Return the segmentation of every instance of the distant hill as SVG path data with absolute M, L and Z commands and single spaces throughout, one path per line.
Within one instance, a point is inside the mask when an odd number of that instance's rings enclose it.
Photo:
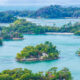
M 55 6 L 52 5 L 50 6 L 49 6 L 41 8 L 33 13 L 31 16 L 31 17 L 36 18 L 65 18 L 76 17 L 74 18 L 80 17 L 80 7 L 65 7 L 58 5 L 53 5 Z
M 11 23 L 17 20 L 17 17 L 16 17 L 11 14 L 9 14 L 5 12 L 0 12 L 0 23 Z
M 0 12 L 0 23 L 11 23 L 15 21 L 16 19 L 17 21 L 17 17 L 15 16 L 24 17 L 38 18 L 51 18 L 49 19 L 58 18 L 79 18 L 80 16 L 80 7 L 71 7 L 73 6 L 67 7 L 58 5 L 54 5 L 54 7 L 52 4 L 51 6 L 47 6 L 39 9 L 35 11 L 36 10 L 31 11 L 33 10 L 25 10 L 17 11 L 19 10 L 14 10 L 10 11 L 12 10 L 6 11 L 4 11 Z

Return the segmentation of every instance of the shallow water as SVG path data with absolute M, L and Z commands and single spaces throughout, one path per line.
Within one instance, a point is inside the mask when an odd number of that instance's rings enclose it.
M 60 69 L 65 68 L 63 67 L 68 67 L 72 73 L 72 74 L 74 78 L 74 80 L 80 80 L 80 56 L 79 58 L 76 54 L 75 56 L 75 52 L 80 48 L 80 38 L 79 36 L 69 35 L 24 35 L 24 37 L 25 39 L 21 41 L 4 41 L 4 45 L 1 47 L 0 48 L 0 71 L 4 70 L 5 69 L 21 68 L 27 68 L 33 71 L 34 72 L 42 71 L 46 71 L 50 68 L 55 66 L 59 68 Z M 21 51 L 24 47 L 29 45 L 33 45 L 33 46 L 40 43 L 44 43 L 46 41 L 51 41 L 55 46 L 56 44 L 57 48 L 60 52 L 60 59 L 51 61 L 34 62 L 26 63 L 20 63 L 16 62 L 15 58 L 16 54 L 17 53 Z
M 33 23 L 36 23 L 37 25 L 48 26 L 53 27 L 51 26 L 61 27 L 66 24 L 70 23 L 71 22 L 73 24 L 77 22 L 80 22 L 80 19 L 41 19 L 43 18 L 39 19 L 36 19 L 23 17 L 17 17 L 20 19 L 27 19 L 25 20 L 29 21 Z M 11 23 L 0 23 L 0 26 L 4 26 L 8 27 Z
M 64 25 L 70 22 L 73 24 L 77 22 L 80 22 L 80 19 L 41 19 L 43 18 L 39 19 L 26 18 L 26 20 L 30 21 L 39 25 L 46 26 L 44 25 L 51 26 L 62 27 Z

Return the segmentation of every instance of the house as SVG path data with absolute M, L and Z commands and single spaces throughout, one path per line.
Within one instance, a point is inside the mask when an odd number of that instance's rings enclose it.
M 48 54 L 44 53 L 42 53 L 43 58 L 44 57 L 48 57 Z

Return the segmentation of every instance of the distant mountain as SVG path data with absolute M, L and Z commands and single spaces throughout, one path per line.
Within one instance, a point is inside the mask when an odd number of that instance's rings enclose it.
M 55 6 L 52 5 L 50 6 L 49 6 L 41 8 L 33 13 L 31 16 L 31 17 L 36 18 L 64 18 L 67 17 L 65 18 L 73 17 L 77 17 L 75 18 L 80 17 L 80 7 L 66 7 L 58 5 L 53 5 Z

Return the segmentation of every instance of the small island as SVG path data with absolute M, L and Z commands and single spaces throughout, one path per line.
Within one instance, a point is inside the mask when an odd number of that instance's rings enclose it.
M 52 27 L 48 26 L 46 26 L 38 25 L 29 21 L 26 21 L 26 19 L 18 19 L 15 21 L 7 27 L 3 26 L 4 27 L 0 26 L 0 38 L 4 40 L 23 40 L 24 38 L 23 34 L 24 35 L 25 34 L 29 34 L 33 35 L 38 34 L 36 35 L 40 34 L 39 35 L 43 34 L 48 35 L 56 35 L 54 34 L 59 35 L 79 35 L 80 37 L 80 23 L 79 22 L 72 24 L 71 22 L 66 24 L 61 27 L 57 27 L 53 25 Z
M 56 46 L 54 46 L 51 42 L 47 41 L 43 44 L 41 44 L 34 46 L 28 46 L 23 49 L 19 54 L 18 52 L 16 57 L 17 61 L 39 61 L 50 60 L 54 60 L 59 58 L 59 52 L 56 48 Z
M 50 34 L 48 35 L 53 34 L 61 34 L 70 35 L 75 34 L 76 35 L 80 35 L 80 30 L 79 32 L 80 28 L 79 25 L 80 27 L 80 23 L 73 23 L 75 24 L 70 23 L 66 24 L 59 28 L 60 27 L 52 26 L 53 27 L 48 26 L 44 26 L 38 25 L 34 23 L 27 21 L 24 19 L 19 19 L 15 21 L 13 21 L 15 22 L 8 27 L 0 27 L 0 34 L 1 32 L 0 37 L 5 40 L 7 39 L 9 40 L 13 39 L 11 40 L 19 40 L 23 39 L 23 35 L 26 34 L 35 34 L 33 35 L 38 34 L 46 34 L 46 35 Z

